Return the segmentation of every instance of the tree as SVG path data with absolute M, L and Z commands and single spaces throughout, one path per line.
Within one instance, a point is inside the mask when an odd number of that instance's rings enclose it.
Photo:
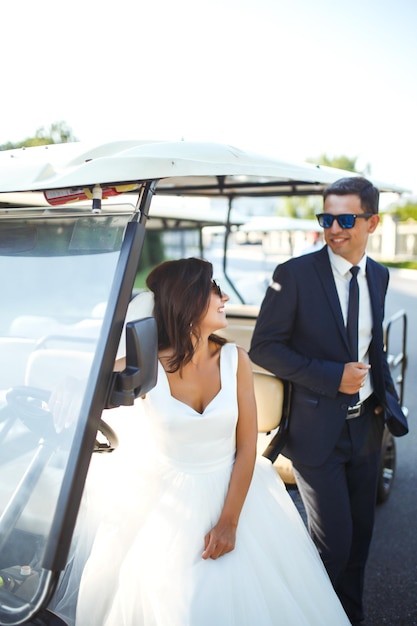
M 313 196 L 288 197 L 282 198 L 276 214 L 297 218 L 310 219 L 314 218 L 315 214 L 318 213 L 322 205 L 322 200 L 321 196 Z
M 306 218 L 313 218 L 315 214 L 319 211 L 322 205 L 322 198 L 315 196 L 307 196 L 298 198 L 286 198 L 280 203 L 281 211 L 277 212 L 293 217 Z M 320 165 L 332 167 L 365 175 L 365 171 L 359 171 L 357 168 L 357 157 L 350 157 L 343 155 L 330 157 L 323 153 L 319 157 L 313 158 L 308 158 L 307 161 L 316 165 Z M 369 175 L 370 167 L 368 164 L 365 169 Z
M 412 220 L 417 221 L 417 203 L 412 201 L 408 201 L 401 205 L 394 205 L 393 209 L 390 212 L 391 214 L 396 216 L 401 221 L 405 221 Z
M 322 165 L 332 167 L 349 171 L 365 175 L 370 175 L 370 166 L 368 163 L 362 171 L 357 168 L 357 163 L 358 157 L 349 157 L 345 155 L 341 155 L 332 157 L 327 156 L 324 152 L 319 157 L 313 158 L 311 157 L 306 160 L 317 165 Z
M 51 124 L 48 128 L 42 127 L 38 128 L 34 136 L 35 137 L 30 137 L 16 143 L 8 142 L 6 144 L 0 145 L 0 150 L 6 150 L 24 147 L 28 147 L 60 143 L 66 143 L 74 141 L 78 141 L 70 127 L 65 121 L 59 121 Z

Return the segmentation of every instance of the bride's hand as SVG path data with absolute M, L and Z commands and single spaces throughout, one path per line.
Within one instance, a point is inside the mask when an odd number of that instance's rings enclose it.
M 233 550 L 235 546 L 236 534 L 236 524 L 219 521 L 214 528 L 208 532 L 204 539 L 204 544 L 205 548 L 202 555 L 203 560 L 208 558 L 215 559 Z

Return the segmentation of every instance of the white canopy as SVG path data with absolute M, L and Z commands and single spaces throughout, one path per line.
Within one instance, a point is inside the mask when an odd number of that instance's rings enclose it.
M 228 145 L 192 142 L 136 141 L 122 141 L 93 146 L 77 143 L 58 144 L 5 151 L 0 151 L 0 192 L 41 191 L 85 187 L 134 184 L 149 180 L 159 180 L 156 190 L 157 194 L 224 196 L 307 195 L 321 193 L 324 186 L 342 177 L 356 175 L 351 172 L 305 163 L 298 164 L 279 160 L 244 151 Z M 382 191 L 402 192 L 407 191 L 395 185 L 372 181 Z

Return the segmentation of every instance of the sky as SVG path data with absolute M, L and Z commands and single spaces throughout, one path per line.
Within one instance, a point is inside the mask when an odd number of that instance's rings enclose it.
M 357 159 L 357 168 L 370 167 L 372 177 L 405 187 L 417 194 L 417 2 L 413 0 L 205 0 L 65 0 L 16 0 L 1 3 L 0 14 L 1 93 L 0 100 L 0 144 L 20 141 L 60 120 L 67 123 L 78 140 L 98 144 L 117 139 L 158 139 L 220 142 L 283 159 L 299 161 L 325 154 L 329 157 L 343 155 Z

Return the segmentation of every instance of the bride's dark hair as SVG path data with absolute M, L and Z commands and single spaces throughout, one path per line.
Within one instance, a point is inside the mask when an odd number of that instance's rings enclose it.
M 148 276 L 146 281 L 147 287 L 154 293 L 154 316 L 157 322 L 158 334 L 158 350 L 170 348 L 174 351 L 168 362 L 168 372 L 175 372 L 192 360 L 194 352 L 192 335 L 199 340 L 198 323 L 208 309 L 209 299 L 213 284 L 212 279 L 213 268 L 210 262 L 196 258 L 190 258 L 164 262 L 154 268 Z M 220 345 L 226 343 L 224 339 L 212 334 L 209 339 Z

